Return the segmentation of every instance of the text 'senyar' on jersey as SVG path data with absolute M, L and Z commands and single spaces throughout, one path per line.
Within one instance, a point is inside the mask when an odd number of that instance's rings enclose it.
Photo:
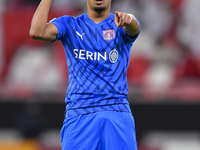
M 65 100 L 66 104 L 66 118 L 88 113 L 102 111 L 114 111 L 131 112 L 127 98 L 128 89 L 127 78 L 126 74 L 129 62 L 130 53 L 133 41 L 134 42 L 139 34 L 133 38 L 128 37 L 122 27 L 120 28 L 117 27 L 114 20 L 115 16 L 112 14 L 105 20 L 97 24 L 90 19 L 86 13 L 77 17 L 67 16 L 63 16 L 49 21 L 56 26 L 58 30 L 58 35 L 56 40 L 61 40 L 66 54 L 69 76 L 68 88 Z

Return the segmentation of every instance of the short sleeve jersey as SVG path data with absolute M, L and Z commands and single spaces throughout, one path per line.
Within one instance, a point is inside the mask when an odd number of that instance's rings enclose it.
M 122 27 L 120 28 L 117 27 L 114 20 L 115 17 L 112 13 L 108 18 L 97 24 L 87 16 L 87 12 L 77 17 L 68 16 L 64 16 L 55 19 L 49 22 L 56 26 L 58 30 L 57 40 L 61 41 L 65 50 L 68 68 L 69 78 L 67 93 L 65 98 L 66 108 L 66 118 L 88 113 L 102 111 L 115 111 L 130 112 L 130 109 L 128 101 L 128 96 L 127 71 L 132 44 L 136 39 L 140 32 L 133 38 L 128 37 Z

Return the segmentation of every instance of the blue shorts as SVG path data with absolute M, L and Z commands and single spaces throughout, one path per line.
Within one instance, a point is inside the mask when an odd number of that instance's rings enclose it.
M 137 150 L 136 136 L 135 131 L 135 126 L 134 119 L 131 113 L 124 112 L 108 111 L 101 111 L 103 112 L 89 113 L 91 114 L 81 115 L 65 120 L 61 132 L 61 136 L 62 150 Z

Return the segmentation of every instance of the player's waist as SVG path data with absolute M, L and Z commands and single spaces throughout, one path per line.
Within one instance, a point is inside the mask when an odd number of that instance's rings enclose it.
M 98 94 L 90 93 L 92 94 L 73 93 L 69 93 L 66 95 L 65 102 L 67 104 L 67 108 L 71 109 L 85 107 L 93 107 L 106 105 L 121 104 L 128 104 L 128 100 L 127 102 L 128 96 L 125 94 L 111 94 L 113 93 L 105 94 Z
M 99 107 L 104 106 L 108 106 L 120 104 L 129 104 L 127 100 L 125 99 L 107 99 L 105 100 L 83 100 L 75 102 L 67 102 L 66 105 L 66 110 L 77 109 L 81 108 L 96 107 L 101 106 Z
M 75 116 L 87 114 L 92 113 L 103 111 L 111 111 L 124 112 L 131 113 L 131 111 L 130 107 L 128 103 L 123 103 L 125 104 L 119 104 L 105 105 L 97 106 L 89 107 L 85 107 L 70 109 L 66 107 L 65 118 L 66 119 L 70 118 L 71 117 L 75 117 Z

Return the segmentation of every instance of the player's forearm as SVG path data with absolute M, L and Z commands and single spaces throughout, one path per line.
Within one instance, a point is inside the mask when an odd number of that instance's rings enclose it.
M 47 22 L 49 10 L 52 2 L 52 0 L 42 0 L 35 12 L 33 16 L 30 29 L 29 33 L 32 38 L 37 39 L 41 38 L 44 32 Z
M 131 16 L 132 20 L 131 23 L 123 27 L 126 33 L 127 34 L 131 37 L 133 37 L 137 35 L 139 31 L 139 27 L 140 28 L 138 23 L 135 17 L 136 16 L 134 16 L 131 14 L 128 15 Z

